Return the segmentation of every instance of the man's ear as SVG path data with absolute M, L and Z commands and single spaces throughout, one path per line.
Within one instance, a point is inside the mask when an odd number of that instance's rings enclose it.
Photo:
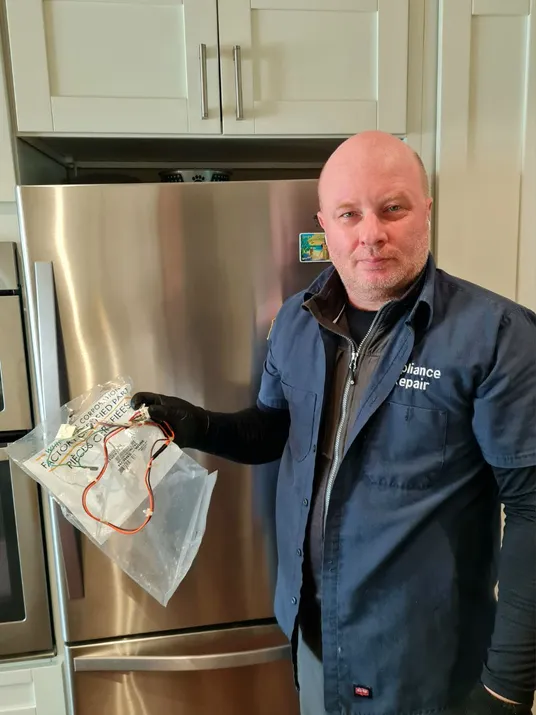
M 325 223 L 324 218 L 321 211 L 318 211 L 317 216 L 318 221 L 323 230 L 325 231 Z
M 428 221 L 431 222 L 431 216 L 432 212 L 433 200 L 432 198 L 428 198 L 427 201 Z

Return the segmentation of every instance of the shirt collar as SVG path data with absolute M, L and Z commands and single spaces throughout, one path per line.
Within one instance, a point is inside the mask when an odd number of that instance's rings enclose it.
M 436 266 L 435 261 L 431 253 L 429 253 L 426 265 L 424 269 L 424 275 L 421 289 L 418 297 L 405 323 L 414 325 L 417 320 L 423 315 L 423 321 L 425 310 L 427 314 L 426 317 L 425 328 L 428 329 L 432 323 L 434 310 L 435 281 L 436 275 Z

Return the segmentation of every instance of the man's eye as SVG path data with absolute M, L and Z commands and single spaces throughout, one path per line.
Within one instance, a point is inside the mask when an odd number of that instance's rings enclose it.
M 394 213 L 401 210 L 403 208 L 399 205 L 391 205 L 387 207 L 387 211 L 393 213 Z
M 356 212 L 350 211 L 347 212 L 344 212 L 341 216 L 341 218 L 350 218 L 354 216 Z

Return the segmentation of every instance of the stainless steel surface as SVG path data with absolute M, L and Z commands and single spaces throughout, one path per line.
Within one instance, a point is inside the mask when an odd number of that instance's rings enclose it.
M 211 409 L 232 411 L 255 402 L 269 327 L 284 298 L 307 285 L 324 266 L 298 263 L 298 233 L 315 230 L 314 216 L 318 208 L 315 180 L 296 181 L 93 186 L 21 187 L 19 195 L 24 237 L 24 263 L 30 314 L 35 308 L 34 261 L 53 262 L 64 361 L 63 380 L 70 387 L 63 401 L 117 375 L 126 374 L 133 378 L 134 388 L 178 395 Z M 273 464 L 253 469 L 199 454 L 193 455 L 209 469 L 219 469 L 204 539 L 193 566 L 166 609 L 160 606 L 87 540 L 82 540 L 84 598 L 65 603 L 70 642 L 272 618 L 276 555 L 273 524 L 276 471 Z
M 211 654 L 191 656 L 136 656 L 126 657 L 108 656 L 88 658 L 81 658 L 75 661 L 75 671 L 179 671 L 212 670 L 226 668 L 241 667 L 266 663 L 289 658 L 290 648 L 289 644 L 248 651 L 239 651 L 219 654 L 217 655 Z
M 44 564 L 37 485 L 15 465 L 11 463 L 13 501 L 15 511 L 16 527 L 26 618 L 20 621 L 8 623 L 0 623 L 0 656 L 11 656 L 49 651 L 53 648 L 50 624 L 47 591 L 47 583 Z M 8 458 L 4 449 L 0 447 L 0 464 L 8 464 Z
M 208 119 L 208 107 L 207 84 L 207 59 L 206 44 L 200 44 L 199 49 L 200 74 L 201 92 L 201 119 Z
M 244 116 L 243 109 L 243 99 L 242 76 L 241 51 L 241 47 L 237 44 L 233 49 L 233 55 L 235 74 L 235 91 L 236 113 L 236 120 L 243 120 Z
M 16 295 L 2 295 L 0 299 L 0 432 L 26 430 L 31 428 L 31 417 L 27 366 L 24 342 L 20 298 Z
M 35 262 L 36 309 L 39 365 L 40 369 L 40 413 L 42 420 L 57 411 L 61 406 L 60 373 L 58 354 L 59 345 L 56 315 L 56 303 L 53 267 L 51 262 Z M 53 523 L 53 537 L 58 538 L 61 545 L 61 558 L 65 573 L 65 583 L 68 598 L 82 598 L 84 594 L 81 558 L 76 530 L 63 516 L 59 507 L 55 501 L 50 498 L 50 506 Z M 68 628 L 64 634 L 68 641 Z
M 56 505 L 50 497 L 42 503 L 43 508 L 44 530 L 46 537 L 46 554 L 50 577 L 50 585 L 51 613 L 54 620 L 53 626 L 58 654 L 64 655 L 64 645 L 68 635 L 68 627 L 66 606 L 67 592 L 64 575 Z M 45 413 L 43 397 L 43 380 L 41 376 L 39 335 L 37 315 L 36 282 L 25 280 L 25 289 L 22 296 L 26 319 L 26 328 L 30 333 L 29 350 L 33 367 L 31 374 L 32 400 L 36 410 L 36 418 L 41 419 Z M 65 692 L 66 715 L 75 715 L 73 672 L 72 662 L 66 657 L 63 669 Z M 17 187 L 17 194 L 19 223 L 22 237 L 21 248 L 26 265 L 30 265 L 27 259 L 28 246 L 25 238 L 25 228 L 24 215 L 19 200 L 21 187 Z
M 276 625 L 206 631 L 190 634 L 169 635 L 116 641 L 71 648 L 75 671 L 181 671 L 214 670 L 255 665 L 281 660 L 290 660 L 291 652 L 290 646 Z
M 69 656 L 74 662 L 76 670 L 77 715 L 145 715 L 171 712 L 175 715 L 237 715 L 241 714 L 270 715 L 279 712 L 289 715 L 298 715 L 298 706 L 289 654 L 289 646 L 276 626 L 262 626 L 142 639 L 133 639 L 69 648 Z M 97 672 L 102 665 L 105 669 Z
M 16 290 L 19 285 L 17 270 L 15 247 L 15 244 L 8 242 L 0 242 L 0 291 L 5 290 Z

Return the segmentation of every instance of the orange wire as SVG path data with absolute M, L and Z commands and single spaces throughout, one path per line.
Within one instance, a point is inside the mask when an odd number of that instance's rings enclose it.
M 94 520 L 107 526 L 119 533 L 126 535 L 133 535 L 139 532 L 148 524 L 152 517 L 154 512 L 154 495 L 150 480 L 151 471 L 152 465 L 157 456 L 174 441 L 174 433 L 168 423 L 159 424 L 151 421 L 147 421 L 142 423 L 132 423 L 128 426 L 122 425 L 116 428 L 106 435 L 103 442 L 104 458 L 104 464 L 96 478 L 85 487 L 82 496 L 82 505 L 87 515 Z M 116 435 L 132 427 L 144 426 L 142 425 L 151 425 L 159 428 L 162 432 L 165 438 L 158 439 L 153 444 L 151 448 L 150 458 L 145 471 L 144 481 L 149 497 L 149 507 L 146 518 L 140 526 L 134 529 L 124 529 L 106 520 L 101 519 L 93 514 L 87 506 L 87 498 L 90 491 L 101 479 L 104 475 L 109 464 L 109 456 L 107 444 L 110 439 Z M 162 442 L 165 443 L 154 453 L 155 447 Z M 109 426 L 115 426 L 111 424 Z

